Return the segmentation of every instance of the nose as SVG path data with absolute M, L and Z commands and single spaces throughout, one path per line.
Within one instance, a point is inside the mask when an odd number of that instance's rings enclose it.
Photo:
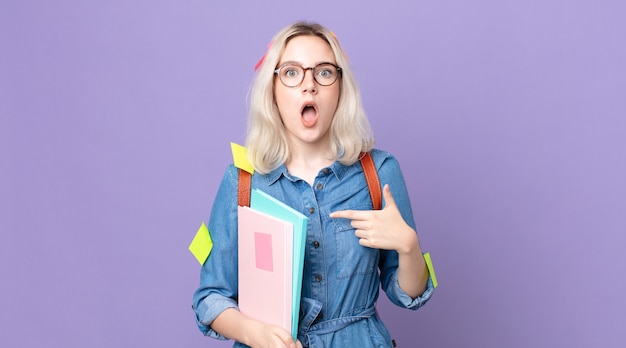
M 310 92 L 312 93 L 316 93 L 317 89 L 317 85 L 315 80 L 314 77 L 314 72 L 313 68 L 308 68 L 310 69 L 305 69 L 304 73 L 304 77 L 301 85 L 302 91 L 303 93 Z M 309 73 L 311 74 L 306 74 Z

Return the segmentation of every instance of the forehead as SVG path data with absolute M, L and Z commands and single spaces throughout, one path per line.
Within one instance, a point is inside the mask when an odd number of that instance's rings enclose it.
M 312 66 L 321 62 L 327 62 L 336 63 L 334 54 L 329 44 L 320 37 L 306 35 L 308 36 L 298 36 L 292 39 L 288 42 L 278 64 L 288 61 L 297 62 L 307 66 Z

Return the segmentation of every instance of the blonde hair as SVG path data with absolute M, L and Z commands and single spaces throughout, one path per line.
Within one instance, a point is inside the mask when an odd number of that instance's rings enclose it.
M 288 161 L 290 152 L 289 145 L 284 127 L 274 97 L 274 72 L 288 42 L 295 37 L 306 35 L 319 37 L 328 43 L 334 54 L 337 65 L 342 68 L 342 75 L 339 79 L 340 87 L 340 94 L 337 108 L 329 130 L 331 142 L 331 151 L 328 155 L 330 159 L 337 160 L 344 165 L 350 165 L 357 161 L 361 153 L 371 150 L 374 144 L 374 139 L 372 131 L 361 101 L 360 91 L 348 64 L 347 58 L 334 34 L 318 23 L 297 22 L 279 31 L 274 37 L 272 46 L 268 50 L 254 80 L 250 94 L 250 105 L 246 143 L 249 159 L 257 171 L 261 173 L 267 173 Z

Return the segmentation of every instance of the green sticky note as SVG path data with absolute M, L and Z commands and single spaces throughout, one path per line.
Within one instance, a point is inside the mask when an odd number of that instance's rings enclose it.
M 239 168 L 248 172 L 251 174 L 254 174 L 254 168 L 248 159 L 247 154 L 247 149 L 243 146 L 231 142 L 231 148 L 235 167 Z
M 430 253 L 425 253 L 423 256 L 425 260 L 427 267 L 433 283 L 433 287 L 436 288 L 438 285 L 437 279 L 435 273 L 431 258 Z
M 189 249 L 196 258 L 202 266 L 210 254 L 213 244 L 208 228 L 203 221 L 195 236 L 189 246 Z

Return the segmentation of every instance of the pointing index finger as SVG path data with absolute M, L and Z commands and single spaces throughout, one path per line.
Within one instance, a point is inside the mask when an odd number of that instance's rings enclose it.
M 353 220 L 362 218 L 364 211 L 354 210 L 341 210 L 339 211 L 331 212 L 330 215 L 331 218 L 344 218 Z

